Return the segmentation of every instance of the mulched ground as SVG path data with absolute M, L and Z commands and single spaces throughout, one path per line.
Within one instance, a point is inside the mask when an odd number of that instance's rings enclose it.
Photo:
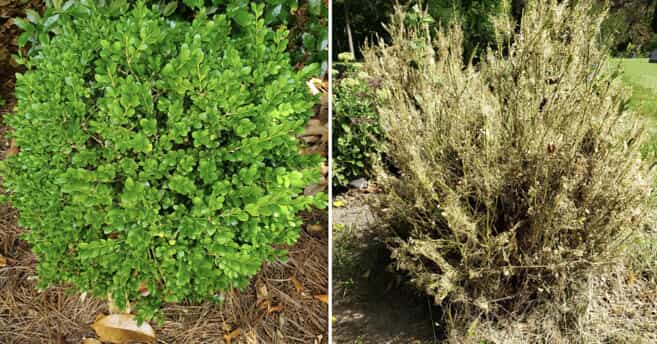
M 326 343 L 328 339 L 328 305 L 313 296 L 328 294 L 328 239 L 326 225 L 320 231 L 314 225 L 303 231 L 297 243 L 290 248 L 288 261 L 266 264 L 245 292 L 230 291 L 222 305 L 204 304 L 173 304 L 164 306 L 165 321 L 162 327 L 152 323 L 158 337 L 158 343 L 223 343 L 226 335 L 240 328 L 241 334 L 231 343 Z M 106 302 L 82 295 L 68 293 L 63 286 L 42 291 L 36 289 L 35 257 L 31 253 L 29 245 L 20 239 L 22 229 L 17 226 L 18 211 L 3 203 L 0 207 L 0 257 L 6 258 L 6 266 L 0 266 L 0 344 L 79 343 L 83 337 L 95 338 L 91 325 L 99 314 L 108 314 Z M 0 119 L 9 116 L 15 104 L 13 93 L 15 74 L 21 69 L 11 61 L 11 54 L 16 53 L 16 39 L 18 32 L 8 18 L 21 14 L 24 8 L 37 8 L 41 2 L 34 0 L 22 5 L 20 0 L 0 0 L 0 96 L 7 101 L 0 109 Z M 328 223 L 326 210 L 304 215 L 307 224 Z M 2 134 L 7 130 L 0 124 L 0 158 L 4 158 L 8 145 Z M 260 307 L 264 291 L 272 310 Z

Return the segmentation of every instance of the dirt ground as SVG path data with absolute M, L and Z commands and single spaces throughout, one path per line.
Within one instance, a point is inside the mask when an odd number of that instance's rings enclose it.
M 152 324 L 160 343 L 225 343 L 224 336 L 240 328 L 241 334 L 231 343 L 326 343 L 328 339 L 328 306 L 314 296 L 328 294 L 328 238 L 326 225 L 322 225 L 318 232 L 317 226 L 306 226 L 297 243 L 289 249 L 289 260 L 266 264 L 245 292 L 230 291 L 223 304 L 171 304 L 164 307 L 165 320 L 162 325 Z M 17 226 L 17 211 L 3 203 L 0 207 L 0 338 L 1 344 L 79 343 L 83 337 L 95 338 L 91 326 L 97 316 L 108 313 L 107 302 L 82 295 L 68 293 L 65 287 L 52 288 L 41 292 L 36 289 L 36 261 L 30 250 L 29 245 L 20 239 L 22 229 Z M 11 54 L 16 53 L 16 38 L 18 33 L 9 18 L 20 14 L 28 6 L 35 7 L 38 1 L 0 0 L 0 97 L 6 101 L 0 108 L 0 118 L 8 117 L 15 103 L 13 95 L 15 73 L 21 69 L 11 61 Z M 266 290 L 270 304 L 280 310 L 270 312 L 257 306 L 256 284 L 259 290 Z M 325 210 L 303 215 L 306 224 L 326 224 L 328 217 Z M 3 134 L 6 128 L 0 124 L 0 158 L 4 158 L 8 146 Z
M 333 227 L 334 235 L 333 262 L 334 270 L 333 293 L 333 343 L 435 343 L 438 335 L 432 321 L 434 309 L 427 298 L 418 294 L 388 269 L 390 262 L 385 244 L 377 233 L 375 219 L 364 200 L 375 195 L 353 191 L 338 197 L 338 204 L 343 201 L 345 206 L 333 208 Z

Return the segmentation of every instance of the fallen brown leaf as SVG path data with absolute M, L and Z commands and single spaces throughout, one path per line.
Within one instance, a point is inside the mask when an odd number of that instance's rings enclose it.
M 101 344 L 103 343 L 98 340 L 93 338 L 83 338 L 80 343 L 81 344 Z
M 293 276 L 291 279 L 295 289 L 297 292 L 298 293 L 302 294 L 304 290 L 304 288 L 300 281 L 295 277 Z
M 257 280 L 256 283 L 256 304 L 262 309 L 266 309 L 268 308 L 270 303 L 268 290 L 266 286 L 261 280 Z
M 279 312 L 283 310 L 284 308 L 285 307 L 281 304 L 274 306 L 268 308 L 268 313 Z
M 325 231 L 325 229 L 324 225 L 320 224 L 311 224 L 306 227 L 306 228 L 309 233 L 315 235 L 315 234 L 319 234 Z
M 4 256 L 0 255 L 0 268 L 3 267 L 7 266 L 7 260 Z
M 224 335 L 224 339 L 226 343 L 226 344 L 230 344 L 231 343 L 233 339 L 235 339 L 239 337 L 241 333 L 241 328 L 240 330 L 239 328 L 234 330 L 228 334 Z
M 6 156 L 9 157 L 17 155 L 19 153 L 19 149 L 14 138 L 12 138 L 10 142 L 9 148 L 7 149 Z
M 256 281 L 257 288 L 256 292 L 257 296 L 257 301 L 262 301 L 268 299 L 269 297 L 268 291 L 266 285 L 260 280 Z
M 258 304 L 258 308 L 261 310 L 265 310 L 269 308 L 270 306 L 270 301 L 268 300 L 266 300 L 261 303 Z
M 313 297 L 318 300 L 326 304 L 328 304 L 329 303 L 328 296 L 327 294 L 322 294 L 320 295 L 314 295 Z
M 101 341 L 118 344 L 139 343 L 156 343 L 156 336 L 154 330 L 148 323 L 144 322 L 139 326 L 133 315 L 129 314 L 110 314 L 102 318 L 91 325 Z

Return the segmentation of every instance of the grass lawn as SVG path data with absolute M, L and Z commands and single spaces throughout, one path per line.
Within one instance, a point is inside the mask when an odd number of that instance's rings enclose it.
M 622 79 L 626 84 L 632 88 L 631 107 L 643 116 L 657 124 L 657 64 L 649 64 L 647 58 L 642 58 L 626 59 L 614 58 L 611 63 L 621 63 L 624 71 Z

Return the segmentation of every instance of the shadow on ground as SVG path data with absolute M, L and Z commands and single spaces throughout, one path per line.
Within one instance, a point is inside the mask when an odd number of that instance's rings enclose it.
M 333 292 L 333 343 L 437 343 L 438 329 L 434 329 L 434 316 L 437 312 L 426 297 L 420 295 L 400 277 L 399 273 L 394 273 L 389 270 L 390 262 L 389 253 L 382 238 L 376 230 L 373 216 L 362 198 L 371 197 L 363 194 L 354 197 L 346 197 L 346 207 L 333 209 L 334 232 L 333 267 L 334 271 Z

